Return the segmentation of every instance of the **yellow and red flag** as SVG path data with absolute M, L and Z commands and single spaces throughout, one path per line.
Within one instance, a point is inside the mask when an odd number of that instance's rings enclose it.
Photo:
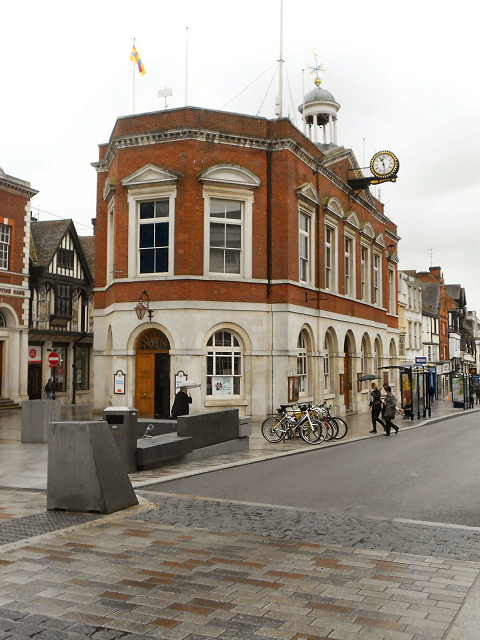
M 130 56 L 130 60 L 137 63 L 139 71 L 143 77 L 144 76 L 146 72 L 143 64 L 136 48 L 134 44 Z

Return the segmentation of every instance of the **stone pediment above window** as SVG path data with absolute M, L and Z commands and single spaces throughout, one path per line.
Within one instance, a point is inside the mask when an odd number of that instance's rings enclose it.
M 386 256 L 387 256 L 387 260 L 391 262 L 398 263 L 399 261 L 398 256 L 396 251 L 392 251 L 388 252 L 388 250 Z
M 111 199 L 115 196 L 116 188 L 116 176 L 109 176 L 105 181 L 103 191 L 103 200 L 109 203 Z
M 315 204 L 316 205 L 320 204 L 320 199 L 318 194 L 315 188 L 312 183 L 305 183 L 296 189 L 297 196 L 306 200 L 311 204 Z
M 354 212 L 350 211 L 349 211 L 344 214 L 344 223 L 348 224 L 353 227 L 359 230 L 361 226 L 359 220 L 357 216 Z
M 221 164 L 209 168 L 201 172 L 198 176 L 198 180 L 206 184 L 223 185 L 228 185 L 247 188 L 254 189 L 260 185 L 261 181 L 257 176 L 250 171 L 238 165 L 228 164 Z
M 137 188 L 143 186 L 148 186 L 162 184 L 172 184 L 178 181 L 181 175 L 151 164 L 148 164 L 125 178 L 121 181 L 123 186 L 127 188 Z
M 375 243 L 380 246 L 384 248 L 386 247 L 386 244 L 383 236 L 380 232 L 376 237 L 375 239 Z
M 342 219 L 344 216 L 344 212 L 342 207 L 339 201 L 335 197 L 330 197 L 325 200 L 323 204 L 323 208 L 326 214 L 330 214 L 339 219 Z
M 361 231 L 362 235 L 364 235 L 372 239 L 376 238 L 375 237 L 375 232 L 372 225 L 368 222 L 361 225 Z

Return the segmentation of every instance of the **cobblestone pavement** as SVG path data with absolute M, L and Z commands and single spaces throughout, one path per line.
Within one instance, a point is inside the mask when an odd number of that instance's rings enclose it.
M 0 554 L 0 638 L 60 640 L 85 636 L 100 640 L 146 637 L 181 640 L 276 638 L 288 640 L 438 640 L 445 635 L 480 572 L 480 563 L 376 550 L 370 551 L 324 543 L 275 539 L 255 534 L 213 530 L 217 522 L 210 517 L 211 530 L 153 522 L 149 514 L 161 519 L 161 510 L 147 503 L 70 531 L 54 533 L 42 540 L 3 547 Z
M 307 509 L 249 503 L 211 498 L 190 497 L 161 492 L 162 485 L 156 485 L 160 492 L 142 490 L 137 492 L 161 508 L 149 511 L 142 517 L 146 521 L 172 525 L 187 526 L 209 529 L 213 527 L 224 532 L 250 533 L 290 542 L 308 541 L 317 544 L 327 543 L 353 547 L 357 549 L 439 556 L 460 560 L 480 562 L 480 529 L 475 527 L 460 527 L 453 525 L 417 522 L 409 520 L 366 517 L 348 517 L 332 514 L 324 515 L 318 511 Z

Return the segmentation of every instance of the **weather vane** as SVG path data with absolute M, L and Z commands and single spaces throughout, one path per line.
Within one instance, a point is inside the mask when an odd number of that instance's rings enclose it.
M 307 67 L 310 71 L 311 73 L 315 72 L 316 74 L 316 78 L 319 78 L 319 72 L 323 72 L 327 71 L 323 65 L 323 63 L 318 62 L 318 55 L 316 52 L 315 48 L 313 48 L 312 51 L 314 58 L 314 64 Z

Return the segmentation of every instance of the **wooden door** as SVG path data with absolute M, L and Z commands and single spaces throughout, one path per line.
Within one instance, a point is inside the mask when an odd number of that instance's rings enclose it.
M 135 360 L 136 367 L 135 380 L 135 406 L 138 411 L 138 417 L 154 417 L 155 389 L 155 353 L 146 351 L 148 352 L 137 352 Z
M 350 388 L 349 381 L 350 377 L 349 366 L 349 356 L 347 351 L 344 357 L 344 403 L 348 410 L 350 403 Z
M 4 342 L 0 340 L 0 396 L 2 396 L 3 378 L 2 380 L 3 362 L 3 348 Z

